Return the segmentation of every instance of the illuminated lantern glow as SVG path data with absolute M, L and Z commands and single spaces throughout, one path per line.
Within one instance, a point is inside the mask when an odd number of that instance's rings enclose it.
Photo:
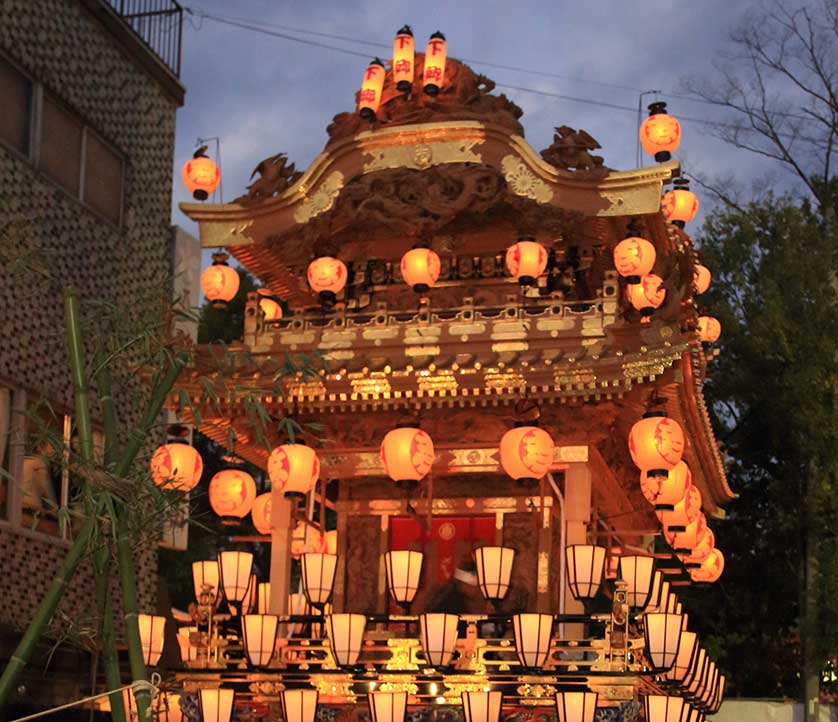
M 407 692 L 374 691 L 368 693 L 368 703 L 370 711 L 371 722 L 404 722 L 408 697 Z
M 286 722 L 316 722 L 319 693 L 317 689 L 285 689 L 280 692 L 280 698 L 282 710 L 282 719 Z
M 549 614 L 529 613 L 514 614 L 512 619 L 516 651 L 520 664 L 524 667 L 530 669 L 536 669 L 541 668 L 548 656 L 553 622 L 553 616 Z
M 666 290 L 663 286 L 663 280 L 655 274 L 647 274 L 641 278 L 639 283 L 625 285 L 626 297 L 634 309 L 640 312 L 643 319 L 647 319 L 653 314 L 655 309 L 659 308 L 665 299 Z
M 267 535 L 271 533 L 271 493 L 267 492 L 256 497 L 253 502 L 251 509 L 251 518 L 254 526 L 259 533 L 263 535 Z
M 676 660 L 681 638 L 683 617 L 679 614 L 664 612 L 657 612 L 644 614 L 644 630 L 646 651 L 653 671 L 661 673 L 668 670 L 672 667 Z
M 462 704 L 465 722 L 499 722 L 503 699 L 503 692 L 497 691 L 481 690 L 483 691 L 466 691 L 461 693 Z
M 223 551 L 218 554 L 218 565 L 220 572 L 221 587 L 228 602 L 234 605 L 242 603 L 249 592 L 252 581 L 251 574 L 253 559 L 253 554 L 249 552 L 233 551 Z
M 718 580 L 721 576 L 724 570 L 725 561 L 724 556 L 721 550 L 714 548 L 703 562 L 699 568 L 690 570 L 690 575 L 693 581 L 698 582 L 712 583 Z
M 671 153 L 677 149 L 681 141 L 681 130 L 680 125 L 676 118 L 666 113 L 666 102 L 657 102 L 649 105 L 650 114 L 641 125 L 639 133 L 641 143 L 646 151 L 659 162 L 665 162 L 671 159 Z
M 309 265 L 307 271 L 307 280 L 312 290 L 318 293 L 321 304 L 327 307 L 333 306 L 337 299 L 337 294 L 344 290 L 348 277 L 348 271 L 346 265 L 339 259 L 328 256 L 322 256 L 313 260 Z
M 665 476 L 680 462 L 685 446 L 683 431 L 678 423 L 661 412 L 647 412 L 642 419 L 633 425 L 629 435 L 629 449 L 631 457 L 636 466 L 650 476 Z
M 301 557 L 301 570 L 304 593 L 310 605 L 321 610 L 325 607 L 332 593 L 338 559 L 336 555 L 321 553 L 304 553 Z
M 646 716 L 645 717 L 646 722 L 682 722 L 683 718 L 684 702 L 683 698 L 673 696 L 659 695 L 649 695 L 645 697 L 644 704 Z
M 338 666 L 350 666 L 356 663 L 360 653 L 366 624 L 366 614 L 341 613 L 327 615 L 326 627 L 332 656 Z
M 415 64 L 415 43 L 412 30 L 409 25 L 404 25 L 398 32 L 394 41 L 392 62 L 393 76 L 397 90 L 404 93 L 410 92 L 414 80 Z
M 707 343 L 714 343 L 720 337 L 721 331 L 721 324 L 716 318 L 708 316 L 702 316 L 698 318 L 698 325 L 697 329 L 700 341 Z
M 213 308 L 222 309 L 236 296 L 240 285 L 240 280 L 238 272 L 227 264 L 228 254 L 223 252 L 212 254 L 213 263 L 201 274 L 200 283 L 203 293 Z
M 459 616 L 455 614 L 439 613 L 425 613 L 420 616 L 420 639 L 427 663 L 433 667 L 445 667 L 450 665 L 456 646 L 458 631 Z
M 708 530 L 705 514 L 699 513 L 696 519 L 689 524 L 684 531 L 669 532 L 668 530 L 664 530 L 664 535 L 673 550 L 677 554 L 689 553 L 695 548 L 699 541 L 707 536 Z
M 283 310 L 278 298 L 272 295 L 268 289 L 261 288 L 256 291 L 259 298 L 258 305 L 265 321 L 275 321 L 280 320 L 283 316 Z
M 204 201 L 214 192 L 221 180 L 220 170 L 216 164 L 204 154 L 203 147 L 182 167 L 182 180 L 188 192 L 190 192 L 196 200 Z
M 213 476 L 210 482 L 208 495 L 210 504 L 214 512 L 221 517 L 223 523 L 229 525 L 236 525 L 250 512 L 256 496 L 256 484 L 251 474 L 239 469 L 227 469 L 219 472 Z
M 229 722 L 231 721 L 235 697 L 235 691 L 232 689 L 211 689 L 203 688 L 199 690 L 199 705 L 202 722 Z
M 500 602 L 508 592 L 515 553 L 513 548 L 494 546 L 484 546 L 478 548 L 474 551 L 478 581 L 478 586 L 486 599 L 493 602 Z
M 381 102 L 382 93 L 386 72 L 384 64 L 379 58 L 375 58 L 370 63 L 365 72 L 359 96 L 359 103 L 358 107 L 361 117 L 370 121 L 374 121 Z
M 685 492 L 692 482 L 692 476 L 688 465 L 682 459 L 664 476 L 657 474 L 651 474 L 647 471 L 642 471 L 640 482 L 642 491 L 646 499 L 658 508 L 671 507 L 683 498 Z
M 696 287 L 696 294 L 702 294 L 707 291 L 711 283 L 712 275 L 709 269 L 705 266 L 700 264 L 696 264 L 694 272 L 694 284 Z
M 716 697 L 710 712 L 714 714 L 718 713 L 724 698 L 724 692 L 726 681 L 726 675 L 720 675 L 717 685 L 716 693 Z
M 195 598 L 197 602 L 202 603 L 201 599 L 202 595 L 207 595 L 210 602 L 214 601 L 218 596 L 220 592 L 220 574 L 217 559 L 205 561 L 197 561 L 192 563 L 193 584 L 195 593 Z
M 422 552 L 405 550 L 388 551 L 384 556 L 387 583 L 388 589 L 393 599 L 403 607 L 406 613 L 418 590 L 424 556 Z
M 417 247 L 406 252 L 402 257 L 400 266 L 403 279 L 416 293 L 426 293 L 437 281 L 440 273 L 441 265 L 439 255 L 429 248 Z
M 268 665 L 273 655 L 276 642 L 278 626 L 278 617 L 274 615 L 261 614 L 246 614 L 242 616 L 242 625 L 243 641 L 246 653 L 251 665 L 261 667 Z
M 143 656 L 146 665 L 151 666 L 156 666 L 162 654 L 164 643 L 164 636 L 166 621 L 166 617 L 144 614 L 137 614 L 137 620 Z
M 656 570 L 653 576 L 653 581 L 650 596 L 646 608 L 646 612 L 660 611 L 661 607 L 661 588 L 663 581 L 662 571 Z
M 688 526 L 694 522 L 700 516 L 703 500 L 700 492 L 694 484 L 686 489 L 683 499 L 674 505 L 672 510 L 657 510 L 655 514 L 665 530 L 670 533 L 677 532 L 685 532 Z
M 441 32 L 437 31 L 430 36 L 426 49 L 423 77 L 423 88 L 425 93 L 433 97 L 438 94 L 444 81 L 446 65 L 447 48 L 445 36 Z
M 687 188 L 681 187 L 669 191 L 664 194 L 661 203 L 661 212 L 667 220 L 683 228 L 686 223 L 693 220 L 699 209 L 699 202 L 697 196 Z
M 292 557 L 296 559 L 305 553 L 325 553 L 327 549 L 325 536 L 312 529 L 303 521 L 299 519 L 292 533 L 290 549 Z
M 694 664 L 698 649 L 696 633 L 683 630 L 681 636 L 675 661 L 665 676 L 666 680 L 680 684 L 683 683 Z
M 678 556 L 687 569 L 698 568 L 708 557 L 715 547 L 715 536 L 712 530 L 707 526 L 702 534 L 697 535 L 697 539 L 694 547 L 689 551 Z
M 267 614 L 269 610 L 270 604 L 271 584 L 269 582 L 258 583 L 257 592 L 257 613 L 262 614 Z
M 183 627 L 179 629 L 176 636 L 178 642 L 181 659 L 183 663 L 193 662 L 198 659 L 199 648 L 191 644 L 191 634 L 198 634 L 198 626 L 191 627 Z
M 203 470 L 203 462 L 199 453 L 188 444 L 179 442 L 171 442 L 159 447 L 152 456 L 150 466 L 153 481 L 161 488 L 187 492 L 196 487 L 200 481 Z
M 626 278 L 628 284 L 639 284 L 642 277 L 651 273 L 656 260 L 656 253 L 654 245 L 646 239 L 639 237 L 628 237 L 619 242 L 614 249 L 613 256 L 615 267 L 619 275 Z
M 501 440 L 499 448 L 500 463 L 505 472 L 518 483 L 524 485 L 533 485 L 549 471 L 554 459 L 554 443 L 550 435 L 545 431 L 537 426 L 522 424 L 506 432 Z
M 413 488 L 430 470 L 435 458 L 435 454 L 433 442 L 430 436 L 415 425 L 401 425 L 386 434 L 380 448 L 380 456 L 386 474 L 399 485 L 406 488 Z
M 557 712 L 558 722 L 594 722 L 598 699 L 598 693 L 585 691 L 575 691 L 571 692 L 560 692 L 556 694 L 555 701 Z
M 268 459 L 267 470 L 272 484 L 284 493 L 296 493 L 307 494 L 315 485 L 320 475 L 320 464 L 318 456 L 312 448 L 300 443 L 291 443 L 281 445 L 273 449 Z
M 649 556 L 627 555 L 619 557 L 618 575 L 626 584 L 626 601 L 633 610 L 643 610 L 650 600 L 654 580 L 655 562 L 654 558 Z
M 702 647 L 697 647 L 690 669 L 681 684 L 683 691 L 688 692 L 692 690 L 694 691 L 698 684 L 704 671 L 707 660 L 706 650 Z
M 325 532 L 326 553 L 334 555 L 337 555 L 338 551 L 338 534 L 337 530 L 330 530 Z
M 548 260 L 547 250 L 540 244 L 529 238 L 523 238 L 508 248 L 505 259 L 507 269 L 512 276 L 517 279 L 520 285 L 525 287 L 534 285 L 538 277 L 545 271 Z
M 575 599 L 580 600 L 589 600 L 594 598 L 597 594 L 601 585 L 607 551 L 605 547 L 585 544 L 575 544 L 566 546 L 566 567 L 569 587 Z

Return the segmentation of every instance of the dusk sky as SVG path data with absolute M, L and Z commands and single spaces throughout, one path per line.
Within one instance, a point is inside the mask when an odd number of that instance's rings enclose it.
M 746 184 L 766 173 L 768 165 L 752 154 L 734 149 L 711 137 L 707 127 L 686 118 L 721 119 L 718 108 L 674 95 L 687 75 L 714 77 L 713 60 L 726 48 L 728 34 L 752 3 L 739 0 L 705 0 L 695 3 L 673 0 L 568 3 L 560 0 L 387 2 L 355 1 L 188 0 L 184 5 L 193 10 L 184 24 L 182 78 L 187 90 L 185 106 L 179 111 L 175 162 L 177 178 L 198 137 L 220 136 L 225 201 L 242 193 L 257 162 L 282 151 L 304 171 L 326 144 L 326 127 L 336 113 L 354 109 L 354 96 L 369 58 L 377 54 L 386 59 L 396 30 L 405 22 L 412 26 L 421 50 L 431 32 L 439 29 L 447 36 L 449 57 L 469 59 L 473 68 L 497 81 L 498 88 L 523 108 L 526 139 L 538 152 L 550 144 L 554 126 L 564 124 L 587 130 L 601 143 L 606 165 L 616 169 L 636 168 L 637 112 L 505 88 L 503 83 L 637 109 L 640 90 L 660 90 L 672 113 L 682 118 L 684 140 L 677 155 L 686 171 L 712 177 L 732 175 Z M 202 12 L 305 38 L 329 47 L 316 47 L 236 27 L 198 15 Z M 188 196 L 179 181 L 175 186 L 173 222 L 197 234 L 197 228 L 175 207 Z M 302 30 L 353 37 L 364 44 L 302 34 Z M 527 68 L 523 72 L 494 68 L 477 61 Z M 713 200 L 696 187 L 705 212 Z M 329 50 L 338 47 L 363 54 L 362 58 Z

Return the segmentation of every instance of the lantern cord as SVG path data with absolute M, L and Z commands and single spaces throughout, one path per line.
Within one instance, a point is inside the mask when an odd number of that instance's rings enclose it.
M 10 722 L 25 722 L 39 718 L 88 703 L 111 695 L 117 693 L 121 693 L 127 690 L 132 690 L 135 695 L 139 692 L 148 692 L 152 700 L 158 695 L 161 679 L 158 673 L 152 674 L 152 681 L 138 680 L 128 685 L 112 690 L 107 691 L 91 696 L 86 697 L 69 703 L 12 720 Z

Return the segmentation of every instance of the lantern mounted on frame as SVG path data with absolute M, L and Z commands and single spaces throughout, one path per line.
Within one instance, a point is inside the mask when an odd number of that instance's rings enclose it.
M 207 145 L 202 145 L 194 154 L 192 159 L 186 162 L 182 170 L 182 181 L 195 200 L 206 201 L 219 185 L 221 178 L 221 171 L 214 161 L 206 155 Z
M 202 272 L 200 279 L 201 289 L 213 308 L 220 309 L 226 308 L 229 302 L 233 300 L 239 290 L 240 280 L 238 272 L 227 264 L 229 256 L 226 252 L 219 251 L 212 254 L 212 264 Z
M 683 229 L 687 223 L 695 217 L 699 208 L 699 201 L 695 194 L 690 191 L 688 179 L 679 179 L 673 182 L 674 188 L 663 195 L 661 203 L 661 211 L 666 219 L 678 227 Z
M 415 68 L 415 42 L 412 30 L 409 25 L 404 25 L 398 32 L 394 41 L 392 65 L 393 75 L 397 90 L 403 93 L 408 93 L 412 90 Z
M 655 158 L 657 162 L 662 163 L 670 160 L 671 154 L 679 147 L 681 140 L 681 128 L 677 119 L 666 113 L 666 102 L 654 102 L 648 106 L 649 114 L 640 127 L 640 141 L 646 151 Z
M 426 432 L 420 429 L 416 421 L 406 421 L 397 423 L 397 428 L 390 431 L 385 435 L 380 448 L 380 457 L 386 474 L 400 487 L 409 491 L 415 488 L 420 480 L 429 473 L 435 458 L 435 453 L 432 439 Z
M 359 113 L 362 118 L 371 122 L 375 120 L 381 103 L 383 87 L 386 73 L 384 63 L 377 57 L 371 61 L 366 70 L 359 95 Z
M 430 36 L 426 47 L 423 80 L 424 92 L 434 98 L 439 92 L 444 81 L 446 65 L 447 49 L 445 36 L 441 32 L 437 31 Z

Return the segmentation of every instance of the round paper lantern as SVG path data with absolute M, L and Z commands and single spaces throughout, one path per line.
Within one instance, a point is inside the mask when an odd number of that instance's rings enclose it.
M 359 103 L 358 107 L 361 117 L 367 120 L 374 121 L 381 102 L 381 98 L 386 72 L 383 62 L 378 58 L 374 58 L 370 63 L 365 72 L 359 96 Z
M 697 517 L 682 531 L 677 531 L 671 532 L 664 529 L 664 535 L 670 545 L 676 553 L 690 553 L 697 545 L 699 541 L 707 537 L 709 531 L 704 513 L 699 513 Z
M 259 299 L 259 308 L 263 315 L 265 321 L 273 321 L 280 320 L 283 316 L 282 306 L 277 298 L 271 294 L 269 290 L 261 288 L 257 291 Z
M 696 568 L 700 566 L 713 550 L 715 547 L 715 537 L 713 532 L 710 528 L 705 526 L 704 532 L 698 535 L 695 545 L 690 552 L 684 553 L 678 556 L 687 569 Z
M 622 240 L 614 248 L 613 257 L 616 270 L 622 276 L 626 278 L 629 284 L 639 284 L 642 277 L 651 272 L 656 260 L 656 251 L 652 243 L 642 237 L 630 237 Z
M 669 191 L 663 195 L 661 203 L 661 212 L 667 220 L 676 224 L 682 227 L 688 222 L 693 220 L 699 209 L 699 202 L 697 196 L 687 188 L 681 187 Z
M 696 264 L 694 272 L 694 283 L 696 287 L 696 294 L 703 294 L 709 287 L 711 283 L 712 277 L 710 270 L 702 264 Z
M 203 470 L 203 463 L 200 454 L 192 447 L 186 443 L 172 442 L 159 447 L 152 456 L 150 464 L 152 478 L 156 484 L 162 488 L 186 492 L 191 490 L 199 483 Z
M 182 180 L 186 188 L 196 200 L 205 201 L 214 191 L 220 182 L 221 176 L 220 170 L 216 164 L 204 154 L 203 148 L 196 152 L 192 159 L 186 162 L 182 170 Z
M 692 483 L 691 471 L 686 463 L 682 459 L 665 476 L 659 473 L 641 472 L 641 489 L 644 495 L 649 502 L 658 506 L 673 505 L 682 499 L 687 489 Z
M 203 293 L 213 308 L 223 309 L 235 296 L 239 289 L 240 281 L 238 273 L 228 265 L 227 260 L 229 256 L 225 252 L 213 253 L 213 263 L 201 275 L 200 282 Z
M 292 532 L 290 550 L 293 558 L 299 558 L 302 554 L 309 553 L 327 553 L 327 545 L 325 537 L 313 528 L 309 528 L 307 524 L 300 519 Z M 306 542 L 306 534 L 308 528 L 308 539 Z
M 385 472 L 390 478 L 398 484 L 409 487 L 413 486 L 427 474 L 430 470 L 435 458 L 433 442 L 428 434 L 415 426 L 401 426 L 388 432 L 382 442 L 380 453 Z
M 412 287 L 416 293 L 425 293 L 437 282 L 441 267 L 439 255 L 429 248 L 418 247 L 410 250 L 402 256 L 400 267 L 402 275 L 406 283 Z
M 679 122 L 672 116 L 666 113 L 666 102 L 657 102 L 649 105 L 650 116 L 644 120 L 640 128 L 640 140 L 645 150 L 659 162 L 668 161 L 671 157 L 671 153 L 677 149 L 681 140 L 681 131 Z
M 531 286 L 535 284 L 537 279 L 546 269 L 548 258 L 547 250 L 540 244 L 531 239 L 522 239 L 508 248 L 506 255 L 506 266 L 512 276 L 516 278 L 521 286 Z
M 633 425 L 629 435 L 629 450 L 633 461 L 640 470 L 652 475 L 656 474 L 664 476 L 680 462 L 685 446 L 683 431 L 678 423 L 661 412 L 650 412 L 645 414 L 642 419 Z
M 713 549 L 706 559 L 704 560 L 699 568 L 690 570 L 691 579 L 696 582 L 704 582 L 711 583 L 717 581 L 723 573 L 725 561 L 723 553 L 718 549 Z
M 438 31 L 431 35 L 426 47 L 423 80 L 424 92 L 432 97 L 437 95 L 444 81 L 446 65 L 447 49 L 445 36 Z
M 687 527 L 698 518 L 701 513 L 702 501 L 701 493 L 695 485 L 691 485 L 686 491 L 683 499 L 674 505 L 673 510 L 656 510 L 656 516 L 666 531 L 673 532 L 686 531 Z
M 318 293 L 320 302 L 326 306 L 334 305 L 338 293 L 345 287 L 348 276 L 348 271 L 346 265 L 338 259 L 330 256 L 321 256 L 312 261 L 309 265 L 307 271 L 308 282 L 313 291 Z
M 699 335 L 700 341 L 710 343 L 717 341 L 721 333 L 721 324 L 716 318 L 708 316 L 702 316 L 698 318 L 698 326 L 697 330 Z
M 272 450 L 268 460 L 267 470 L 272 484 L 276 486 L 284 493 L 292 492 L 306 494 L 313 488 L 319 478 L 320 468 L 320 462 L 314 450 L 303 444 L 295 443 L 281 445 Z
M 554 450 L 554 442 L 548 433 L 539 427 L 530 425 L 520 425 L 506 432 L 501 440 L 499 450 L 500 463 L 506 473 L 521 484 L 533 484 L 543 477 L 549 470 L 553 462 Z
M 271 493 L 267 492 L 256 497 L 253 502 L 251 510 L 251 518 L 255 528 L 260 534 L 265 535 L 270 534 L 271 530 Z
M 212 477 L 209 486 L 209 502 L 214 512 L 221 517 L 223 522 L 229 524 L 238 524 L 245 515 L 249 513 L 256 497 L 256 485 L 252 475 L 240 469 L 227 469 L 219 472 Z
M 655 274 L 648 274 L 641 277 L 640 282 L 636 284 L 627 284 L 626 289 L 626 296 L 633 307 L 641 313 L 642 317 L 647 318 L 651 316 L 656 308 L 660 307 L 665 299 L 666 292 L 663 286 L 663 280 Z
M 415 58 L 415 43 L 412 30 L 409 25 L 404 25 L 398 32 L 394 42 L 392 63 L 393 75 L 397 90 L 406 94 L 411 90 L 414 78 Z

